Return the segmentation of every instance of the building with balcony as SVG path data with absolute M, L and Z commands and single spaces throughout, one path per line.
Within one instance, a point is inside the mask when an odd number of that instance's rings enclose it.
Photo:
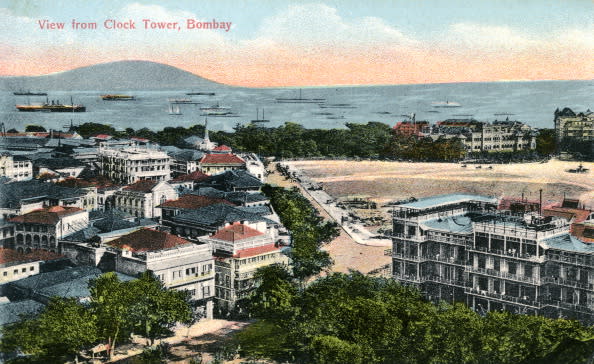
M 20 252 L 30 252 L 34 249 L 41 249 L 48 250 L 52 252 L 59 252 L 58 240 L 76 232 L 85 229 L 89 224 L 89 215 L 88 211 L 75 207 L 55 206 L 32 211 L 25 214 L 11 218 L 9 221 L 14 224 L 14 248 Z
M 140 147 L 133 144 L 125 146 L 107 147 L 102 143 L 99 148 L 99 163 L 101 174 L 109 178 L 116 183 L 131 184 L 140 180 L 166 181 L 171 178 L 170 172 L 171 159 L 166 152 L 154 148 L 144 147 Z
M 196 301 L 207 318 L 212 318 L 213 309 L 215 269 L 211 246 L 207 244 L 197 245 L 179 237 L 168 233 L 151 229 L 141 229 L 108 242 L 107 245 L 116 250 L 115 271 L 126 275 L 135 276 L 149 270 L 162 281 L 166 288 L 178 290 L 186 290 L 191 294 L 191 298 Z
M 576 113 L 567 107 L 562 110 L 557 109 L 554 114 L 554 122 L 557 141 L 560 146 L 574 142 L 583 143 L 592 143 L 594 140 L 594 112 L 588 110 L 585 112 Z
M 443 195 L 421 199 L 415 202 L 398 205 L 394 208 L 393 223 L 392 274 L 395 280 L 418 287 L 425 296 L 433 301 L 464 302 L 479 313 L 497 310 L 505 310 L 517 313 L 538 314 L 550 317 L 576 318 L 586 323 L 594 323 L 594 245 L 581 241 L 570 234 L 570 223 L 567 219 L 553 216 L 543 216 L 536 212 L 518 213 L 496 210 L 498 203 L 497 199 L 484 196 L 462 195 Z
M 127 213 L 133 216 L 141 218 L 151 218 L 161 216 L 161 210 L 157 206 L 169 200 L 175 200 L 178 196 L 177 190 L 167 182 L 152 180 L 140 180 L 113 193 L 113 203 L 114 208 Z
M 0 154 L 0 177 L 5 177 L 15 181 L 22 181 L 29 180 L 33 178 L 33 168 L 32 163 L 27 157 L 23 156 L 16 155 L 14 156 L 7 153 Z
M 259 268 L 275 264 L 289 265 L 289 259 L 282 251 L 282 245 L 275 241 L 274 236 L 253 228 L 240 222 L 235 222 L 220 229 L 212 235 L 200 237 L 199 241 L 212 245 L 215 261 L 215 294 L 218 307 L 224 310 L 231 310 L 236 309 L 241 312 L 238 302 L 247 298 L 258 283 L 254 278 L 255 271 Z

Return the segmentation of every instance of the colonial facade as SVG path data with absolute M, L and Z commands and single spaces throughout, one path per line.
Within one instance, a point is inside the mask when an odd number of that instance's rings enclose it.
M 61 255 L 41 250 L 34 250 L 27 254 L 25 254 L 16 250 L 7 248 L 0 248 L 0 284 L 5 284 L 5 283 L 21 279 L 40 273 L 41 264 L 46 261 L 56 260 L 64 258 Z
M 149 270 L 159 278 L 167 288 L 178 290 L 186 290 L 191 294 L 191 298 L 198 303 L 207 318 L 212 318 L 213 308 L 215 267 L 210 244 L 197 245 L 179 237 L 164 232 L 151 229 L 142 229 L 106 243 L 117 251 L 115 267 L 115 271 L 128 275 L 134 276 Z
M 163 151 L 156 149 L 144 147 L 139 147 L 134 145 L 109 148 L 101 145 L 99 151 L 99 162 L 101 174 L 109 178 L 116 183 L 130 184 L 142 180 L 165 181 L 171 179 L 170 170 L 171 158 Z
M 282 251 L 282 246 L 276 243 L 274 237 L 240 222 L 235 222 L 219 230 L 211 236 L 200 237 L 200 241 L 212 245 L 214 254 L 216 258 L 215 263 L 216 274 L 215 281 L 215 293 L 218 306 L 228 310 L 233 309 L 238 302 L 248 297 L 257 284 L 254 278 L 255 271 L 259 268 L 275 264 L 288 265 L 289 259 Z
M 176 189 L 166 182 L 160 182 L 152 180 L 142 180 L 125 187 L 114 193 L 114 206 L 115 208 L 128 213 L 133 216 L 143 218 L 151 218 L 161 216 L 161 211 L 157 206 L 169 200 L 175 200 L 178 196 Z
M 15 235 L 14 248 L 20 252 L 29 252 L 33 249 L 43 249 L 58 253 L 58 240 L 66 236 L 81 230 L 87 227 L 89 223 L 89 218 L 88 211 L 75 207 L 52 206 L 54 207 L 40 209 L 9 219 L 15 226 Z
M 509 211 L 496 211 L 497 200 L 483 196 L 461 195 L 443 195 L 399 205 L 394 208 L 393 225 L 392 273 L 395 280 L 416 286 L 430 299 L 435 301 L 464 302 L 477 311 L 506 310 L 518 313 L 539 314 L 551 317 L 576 318 L 588 323 L 594 322 L 594 245 L 580 240 L 569 234 L 569 223 L 567 219 L 549 216 L 545 217 L 536 212 L 514 214 Z
M 19 181 L 29 180 L 33 178 L 33 169 L 32 162 L 27 158 L 23 156 L 15 156 L 8 154 L 0 154 L 0 177 L 4 177 L 8 178 L 12 180 Z

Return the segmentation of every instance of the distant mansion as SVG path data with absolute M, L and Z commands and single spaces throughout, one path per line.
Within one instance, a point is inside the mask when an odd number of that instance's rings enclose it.
M 434 140 L 443 139 L 458 139 L 463 143 L 467 152 L 505 152 L 525 150 L 534 150 L 536 146 L 536 132 L 530 127 L 522 122 L 509 120 L 488 122 L 481 122 L 474 119 L 449 119 L 438 122 L 434 125 L 430 125 L 427 121 L 416 121 L 413 114 L 412 120 L 399 122 L 393 128 L 396 135 L 423 137 L 428 137 Z

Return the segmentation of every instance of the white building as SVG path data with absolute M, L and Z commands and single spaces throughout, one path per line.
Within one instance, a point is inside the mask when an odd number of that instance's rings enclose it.
M 36 210 L 10 219 L 10 222 L 15 223 L 15 248 L 20 252 L 29 252 L 33 249 L 43 249 L 58 253 L 57 241 L 62 238 L 78 231 L 85 229 L 89 224 L 89 216 L 88 211 L 75 207 L 52 206 L 52 207 Z
M 134 145 L 115 147 L 117 148 L 108 148 L 101 144 L 99 150 L 99 162 L 101 174 L 109 178 L 116 183 L 130 184 L 140 180 L 166 181 L 171 178 L 170 173 L 171 158 L 163 151 L 157 149 L 146 147 L 141 147 Z
M 212 318 L 214 291 L 214 259 L 211 253 L 211 246 L 207 244 L 201 245 L 194 244 L 182 238 L 164 232 L 151 229 L 142 229 L 106 243 L 116 250 L 116 271 L 125 274 L 135 276 L 145 271 L 150 270 L 160 279 L 167 288 L 188 291 L 193 299 L 200 305 L 207 318 Z
M 27 158 L 23 156 L 13 156 L 9 154 L 2 154 L 0 157 L 0 177 L 6 177 L 12 180 L 19 181 L 28 180 L 32 179 L 33 175 L 33 169 L 31 161 Z
M 161 210 L 158 206 L 168 200 L 174 200 L 178 198 L 177 190 L 167 182 L 162 181 L 160 182 L 153 180 L 141 180 L 123 188 L 113 194 L 113 202 L 115 208 L 128 213 L 134 216 L 142 218 L 161 217 Z

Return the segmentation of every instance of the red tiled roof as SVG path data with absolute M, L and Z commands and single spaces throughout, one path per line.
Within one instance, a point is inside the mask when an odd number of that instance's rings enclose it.
M 107 134 L 99 134 L 95 136 L 92 138 L 101 139 L 107 139 L 112 138 L 112 136 Z
M 270 244 L 258 247 L 244 249 L 239 251 L 235 254 L 232 256 L 235 258 L 243 258 L 255 256 L 275 251 L 280 250 L 280 247 L 275 246 L 274 242 Z
M 149 142 L 149 139 L 138 137 L 131 137 L 130 139 L 135 141 L 144 142 Z
M 212 237 L 216 239 L 234 242 L 246 239 L 252 237 L 264 235 L 265 234 L 244 224 L 243 224 L 237 222 L 232 224 L 217 231 Z
M 23 215 L 18 216 L 10 219 L 11 222 L 24 223 L 32 223 L 39 224 L 54 225 L 65 216 L 71 215 L 78 212 L 83 211 L 82 209 L 75 207 L 54 206 L 52 207 L 46 208 L 32 211 Z
M 194 181 L 202 181 L 208 178 L 210 176 L 200 171 L 196 171 L 189 174 L 183 175 L 176 178 L 171 181 L 175 182 Z
M 141 229 L 109 242 L 107 244 L 120 249 L 135 252 L 141 252 L 152 251 L 175 248 L 176 247 L 193 243 L 174 235 L 164 232 L 151 229 Z
M 13 249 L 5 248 L 0 248 L 0 264 L 16 263 L 20 263 L 36 261 L 44 261 L 55 260 L 65 257 L 59 254 L 48 251 L 42 250 L 32 250 L 29 254 L 21 253 Z
M 235 164 L 244 165 L 245 161 L 239 157 L 233 154 L 207 154 L 201 159 L 200 164 Z
M 221 203 L 230 205 L 235 207 L 235 205 L 227 200 L 223 199 L 197 195 L 188 194 L 183 196 L 176 200 L 166 201 L 157 207 L 168 207 L 186 209 L 196 209 L 215 204 Z
M 157 185 L 158 181 L 148 180 L 140 180 L 128 186 L 124 187 L 124 190 L 143 192 L 147 193 L 152 191 L 153 188 Z
M 225 145 L 220 145 L 222 146 L 218 146 L 213 149 L 213 151 L 227 151 L 231 152 L 232 150 L 231 148 Z

